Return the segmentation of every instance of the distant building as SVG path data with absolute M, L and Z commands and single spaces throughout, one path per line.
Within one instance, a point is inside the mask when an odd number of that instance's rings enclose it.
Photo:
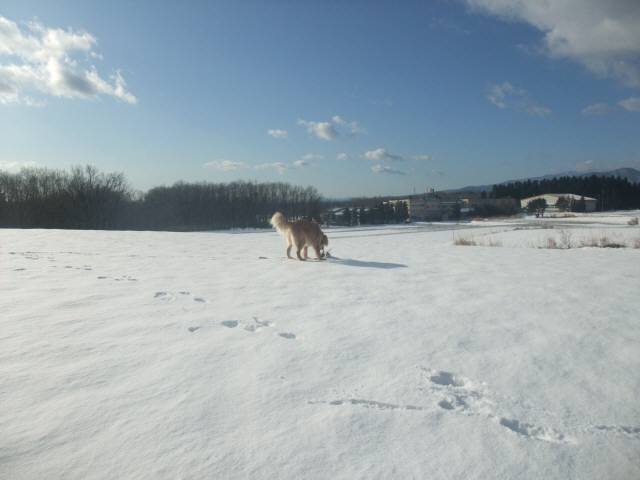
M 589 212 L 595 211 L 597 206 L 597 199 L 568 193 L 549 193 L 521 199 L 521 208 L 526 209 L 531 201 L 543 199 L 547 202 L 547 211 L 549 212 L 565 210 L 574 211 L 579 209 L 579 205 L 584 201 L 584 211 Z
M 486 216 L 501 215 L 508 215 L 516 213 L 521 209 L 518 200 L 511 198 L 483 198 L 480 193 L 458 192 L 435 192 L 431 191 L 424 194 L 409 196 L 407 200 L 410 219 L 421 221 L 443 221 L 478 215 Z

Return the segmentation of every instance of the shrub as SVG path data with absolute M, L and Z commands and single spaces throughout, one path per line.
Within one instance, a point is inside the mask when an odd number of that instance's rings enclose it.
M 455 239 L 454 243 L 455 245 L 464 246 L 475 246 L 478 244 L 472 239 L 468 239 L 466 238 L 460 237 Z
M 561 247 L 558 246 L 558 244 L 555 239 L 556 238 L 550 237 L 548 239 L 547 237 L 546 247 L 543 248 L 553 249 L 557 249 Z
M 631 218 L 627 223 L 631 226 L 634 226 L 639 224 L 639 218 L 637 217 L 633 217 L 635 218 Z
M 604 236 L 600 238 L 598 246 L 602 248 L 623 248 L 626 246 L 623 244 L 619 243 L 609 240 L 608 237 Z

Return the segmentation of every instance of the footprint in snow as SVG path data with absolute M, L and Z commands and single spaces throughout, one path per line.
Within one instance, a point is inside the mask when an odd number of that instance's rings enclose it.
M 170 302 L 174 300 L 175 298 L 170 292 L 164 291 L 159 291 L 154 294 L 154 298 L 166 302 Z
M 461 414 L 482 416 L 498 422 L 498 424 L 516 434 L 532 439 L 556 443 L 572 443 L 573 439 L 569 435 L 553 428 L 530 424 L 519 420 L 499 415 L 498 409 L 485 384 L 473 382 L 468 378 L 445 371 L 440 371 L 422 368 L 428 381 L 431 393 L 435 394 L 441 397 L 437 404 L 441 409 Z
M 288 332 L 278 333 L 279 336 L 284 338 L 287 339 L 296 339 L 296 335 L 293 333 Z
M 221 324 L 222 325 L 228 328 L 235 328 L 237 327 L 239 322 L 234 320 L 228 320 L 220 322 Z

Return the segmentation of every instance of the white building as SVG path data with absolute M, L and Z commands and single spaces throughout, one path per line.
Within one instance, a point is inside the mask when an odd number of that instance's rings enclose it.
M 560 203 L 566 202 L 567 207 L 566 209 L 571 210 L 575 209 L 576 203 L 584 199 L 586 212 L 591 212 L 596 210 L 597 202 L 596 198 L 589 197 L 567 193 L 551 193 L 547 194 L 544 194 L 521 199 L 521 207 L 526 209 L 530 202 L 539 199 L 544 199 L 547 204 L 547 210 L 552 211 L 559 210 L 558 205 L 558 200 L 565 199 Z

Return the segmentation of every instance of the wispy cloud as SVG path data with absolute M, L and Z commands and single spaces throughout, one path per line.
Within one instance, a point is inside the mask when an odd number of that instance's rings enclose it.
M 89 58 L 99 59 L 100 55 L 93 51 L 97 42 L 96 38 L 88 32 L 68 30 L 47 27 L 38 22 L 31 22 L 22 27 L 7 18 L 0 16 L 0 104 L 43 105 L 42 96 L 89 99 L 104 95 L 114 97 L 127 103 L 135 104 L 137 99 L 126 87 L 126 82 L 118 69 L 106 80 L 100 76 L 95 66 L 86 64 Z
M 403 157 L 400 155 L 392 154 L 383 148 L 378 148 L 376 149 L 367 151 L 362 155 L 364 159 L 375 161 L 396 161 L 403 160 Z
M 628 111 L 635 112 L 640 112 L 640 97 L 630 97 L 630 98 L 623 100 L 617 103 L 621 106 L 621 107 Z
M 29 161 L 24 162 L 18 161 L 0 161 L 0 170 L 9 172 L 14 173 L 19 171 L 25 168 L 36 168 L 40 166 L 37 162 Z
M 233 171 L 242 169 L 247 168 L 247 164 L 243 162 L 234 161 L 228 160 L 220 159 L 205 163 L 202 167 L 223 171 Z
M 543 105 L 539 104 L 530 98 L 528 92 L 524 89 L 515 87 L 507 81 L 500 84 L 494 84 L 490 86 L 487 95 L 487 99 L 493 104 L 500 109 L 511 109 L 524 112 L 536 116 L 547 116 L 552 112 L 551 109 Z
M 269 129 L 267 133 L 272 137 L 275 138 L 280 139 L 284 139 L 288 138 L 288 131 L 279 129 Z
M 366 130 L 356 121 L 348 121 L 337 115 L 332 117 L 333 124 L 342 127 L 348 134 L 352 135 L 356 135 L 366 133 Z
M 348 160 L 349 159 L 349 155 L 347 153 L 341 152 L 336 155 L 336 159 L 342 161 Z
M 587 106 L 581 110 L 581 114 L 585 116 L 593 116 L 604 115 L 610 112 L 611 109 L 607 103 L 596 103 Z
M 305 160 L 298 160 L 294 162 L 293 161 L 293 166 L 297 168 L 305 168 L 311 166 L 311 164 L 309 161 Z
M 431 155 L 423 154 L 419 155 L 415 155 L 412 157 L 414 160 L 421 161 L 431 161 L 432 159 Z
M 334 115 L 329 121 L 323 121 L 319 122 L 300 119 L 297 121 L 298 125 L 304 126 L 309 134 L 317 138 L 329 141 L 335 140 L 339 137 L 344 136 L 348 137 L 364 133 L 367 131 L 356 121 L 347 121 L 338 115 Z
M 274 162 L 272 163 L 265 163 L 257 165 L 254 168 L 258 170 L 274 170 L 278 172 L 279 174 L 283 174 L 285 172 L 290 168 L 287 164 L 280 162 Z
M 576 164 L 575 169 L 580 172 L 587 172 L 593 170 L 595 165 L 593 160 L 588 160 L 586 161 L 580 162 Z
M 401 175 L 406 175 L 407 173 L 401 170 L 391 168 L 391 167 L 378 164 L 371 166 L 371 171 L 376 174 L 380 174 Z
M 628 86 L 640 87 L 640 13 L 637 0 L 619 0 L 613 1 L 591 0 L 537 1 L 512 0 L 465 0 L 472 10 L 497 16 L 508 21 L 519 21 L 527 23 L 543 33 L 542 41 L 538 49 L 546 55 L 553 58 L 565 58 L 578 62 L 598 76 L 613 78 Z
M 302 160 L 307 161 L 313 161 L 320 160 L 324 158 L 323 155 L 308 153 L 301 157 Z

